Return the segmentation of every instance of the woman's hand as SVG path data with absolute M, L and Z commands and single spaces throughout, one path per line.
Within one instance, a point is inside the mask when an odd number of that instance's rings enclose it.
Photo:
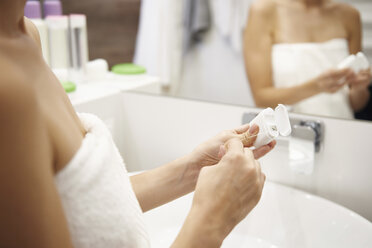
M 366 90 L 369 86 L 372 80 L 372 75 L 370 67 L 369 69 L 363 70 L 362 70 L 357 74 L 349 81 L 349 85 L 351 90 L 358 90 L 356 91 L 362 90 Z
M 201 167 L 213 165 L 217 164 L 221 158 L 221 154 L 219 154 L 220 148 L 222 146 L 229 140 L 233 138 L 239 138 L 243 143 L 244 147 L 251 147 L 255 141 L 260 128 L 256 125 L 254 125 L 250 128 L 249 124 L 247 124 L 232 130 L 223 131 L 214 137 L 203 143 L 198 146 L 191 154 L 192 159 L 194 163 Z M 253 152 L 255 159 L 258 159 L 265 155 L 273 149 L 276 144 L 276 140 L 266 145 L 261 147 L 254 150 Z
M 176 240 L 173 247 L 220 247 L 223 240 L 240 221 L 245 218 L 250 211 L 254 208 L 260 199 L 265 180 L 265 176 L 261 171 L 259 162 L 255 160 L 253 152 L 244 146 L 240 138 L 233 138 L 226 143 L 226 153 L 221 160 L 216 166 L 204 167 L 201 171 L 197 183 L 191 210 L 179 235 Z
M 368 89 L 372 79 L 372 77 L 370 69 L 366 69 L 368 70 L 363 70 L 358 73 L 355 77 L 350 80 L 349 84 L 350 92 L 349 91 L 350 104 L 352 108 L 355 112 L 361 111 L 365 107 L 368 102 L 370 97 L 370 93 Z
M 316 78 L 314 80 L 319 92 L 334 93 L 343 88 L 345 84 L 347 84 L 352 80 L 354 79 L 355 75 L 355 74 L 351 69 L 345 68 L 347 69 L 335 70 L 330 70 L 322 74 Z

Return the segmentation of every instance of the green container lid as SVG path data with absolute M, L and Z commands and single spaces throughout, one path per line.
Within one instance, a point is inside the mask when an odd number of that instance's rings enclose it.
M 76 91 L 76 84 L 72 82 L 62 82 L 62 85 L 64 89 L 67 92 L 65 93 L 70 93 Z
M 113 73 L 123 75 L 135 75 L 142 74 L 146 73 L 146 68 L 142 66 L 137 65 L 130 63 L 124 63 L 122 64 L 118 64 L 113 66 L 111 70 Z

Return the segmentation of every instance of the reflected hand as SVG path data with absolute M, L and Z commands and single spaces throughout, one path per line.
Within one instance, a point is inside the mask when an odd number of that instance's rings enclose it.
M 359 91 L 360 90 L 366 90 L 369 86 L 372 80 L 372 75 L 370 67 L 369 69 L 363 70 L 362 70 L 357 74 L 350 80 L 349 85 L 351 90 L 355 90 Z
M 333 93 L 337 92 L 339 90 L 344 87 L 344 85 L 349 83 L 355 76 L 355 74 L 351 69 L 345 68 L 347 69 L 335 70 L 330 70 L 322 74 L 316 78 L 315 79 L 316 84 L 320 92 Z
M 191 155 L 193 160 L 197 165 L 201 167 L 214 165 L 218 163 L 223 155 L 221 151 L 223 152 L 224 148 L 224 144 L 229 140 L 235 138 L 240 139 L 243 144 L 246 148 L 253 146 L 253 144 L 259 131 L 259 127 L 256 125 L 254 125 L 250 128 L 249 124 L 246 124 L 235 129 L 231 130 L 224 131 L 196 147 Z M 256 160 L 262 157 L 272 150 L 276 146 L 276 141 L 273 141 L 267 145 L 258 148 L 253 151 L 254 157 Z

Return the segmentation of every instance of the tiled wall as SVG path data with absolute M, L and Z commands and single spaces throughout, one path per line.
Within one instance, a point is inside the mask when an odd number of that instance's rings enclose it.
M 132 61 L 134 53 L 140 7 L 140 0 L 70 0 L 62 0 L 65 14 L 70 13 L 83 13 L 87 15 L 88 21 L 88 28 L 90 52 L 90 59 L 100 58 L 104 58 L 108 60 L 111 65 L 122 62 Z

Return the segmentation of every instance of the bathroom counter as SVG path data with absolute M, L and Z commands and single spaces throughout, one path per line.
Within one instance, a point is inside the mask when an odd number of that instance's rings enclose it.
M 120 75 L 116 75 L 112 73 L 108 73 L 105 79 L 96 80 L 88 83 L 78 85 L 76 91 L 68 94 L 69 97 L 72 103 L 75 107 L 79 105 L 83 104 L 100 99 L 125 91 L 134 90 L 147 93 L 152 93 L 156 94 L 161 92 L 161 85 L 160 81 L 157 77 L 146 75 L 124 76 Z

